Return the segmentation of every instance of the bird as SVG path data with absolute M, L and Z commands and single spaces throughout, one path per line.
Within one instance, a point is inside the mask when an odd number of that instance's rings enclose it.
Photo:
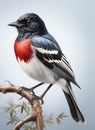
M 85 121 L 85 119 L 77 103 L 74 93 L 72 89 L 71 84 L 72 83 L 79 88 L 81 88 L 80 87 L 76 81 L 74 73 L 70 64 L 67 60 L 66 56 L 63 54 L 61 49 L 58 43 L 55 39 L 48 31 L 44 21 L 40 17 L 40 16 L 34 13 L 26 13 L 21 16 L 14 22 L 9 23 L 11 24 L 7 24 L 16 28 L 18 33 L 17 37 L 14 42 L 14 50 L 16 58 L 19 64 L 25 73 L 33 79 L 39 81 L 40 83 L 33 88 L 35 88 L 45 83 L 49 85 L 43 95 L 43 97 L 46 93 L 51 87 L 52 86 L 57 83 L 62 89 L 63 92 L 66 98 L 69 108 L 72 118 L 77 122 L 81 121 L 83 124 Z

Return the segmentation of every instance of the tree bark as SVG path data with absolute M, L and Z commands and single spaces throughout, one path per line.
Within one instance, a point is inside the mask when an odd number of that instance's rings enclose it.
M 20 130 L 20 129 L 24 124 L 25 123 L 32 121 L 36 123 L 37 130 L 43 130 L 43 122 L 42 109 L 39 99 L 34 93 L 33 91 L 33 93 L 29 91 L 27 91 L 23 89 L 22 89 L 18 86 L 13 85 L 10 81 L 8 81 L 9 85 L 10 86 L 2 86 L 1 84 L 0 88 L 0 92 L 2 92 L 4 94 L 10 93 L 10 92 L 19 94 L 20 95 L 28 100 L 31 105 L 31 114 L 26 117 L 17 123 L 15 127 L 14 126 L 13 130 Z

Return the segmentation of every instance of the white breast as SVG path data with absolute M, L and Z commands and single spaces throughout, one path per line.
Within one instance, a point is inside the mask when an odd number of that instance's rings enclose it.
M 18 61 L 21 67 L 24 71 L 24 72 L 30 76 L 32 78 L 41 82 L 50 83 L 54 83 L 55 81 L 54 76 L 54 72 L 48 68 L 42 63 L 40 61 L 36 56 L 36 55 L 33 57 L 32 58 L 28 63 L 25 63 L 22 59 L 22 62 L 19 58 Z

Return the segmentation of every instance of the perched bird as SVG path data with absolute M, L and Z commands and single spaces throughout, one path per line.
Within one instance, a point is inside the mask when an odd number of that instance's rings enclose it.
M 36 86 L 35 88 L 45 83 L 47 83 L 50 85 L 49 86 L 43 95 L 43 97 L 48 90 L 53 84 L 58 83 L 61 87 L 64 93 L 68 103 L 72 117 L 77 122 L 82 121 L 80 122 L 85 122 L 84 116 L 82 114 L 77 103 L 73 92 L 71 86 L 70 82 L 71 82 L 80 88 L 75 79 L 74 73 L 70 65 L 65 56 L 62 52 L 60 47 L 57 42 L 50 34 L 47 30 L 47 29 L 44 22 L 37 14 L 32 13 L 28 13 L 23 15 L 15 22 L 10 23 L 9 26 L 13 26 L 17 28 L 18 34 L 14 44 L 14 49 L 17 61 L 26 74 L 27 74 L 32 78 L 41 82 L 41 83 Z

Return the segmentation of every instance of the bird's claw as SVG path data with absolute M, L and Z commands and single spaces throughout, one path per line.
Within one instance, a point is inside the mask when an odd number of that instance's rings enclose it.
M 32 92 L 33 97 L 32 100 L 37 99 L 41 101 L 41 105 L 45 104 L 44 103 L 43 96 L 39 96 L 35 95 L 35 94 L 32 88 L 27 88 L 23 86 L 22 85 L 19 89 L 19 91 L 25 90 L 26 91 Z M 22 96 L 21 98 L 23 98 Z
M 45 104 L 44 103 L 44 101 L 42 97 L 40 96 L 39 98 L 41 102 L 41 105 Z
M 41 103 L 42 106 L 44 103 L 43 97 L 35 95 L 36 94 L 31 94 L 34 96 L 34 100 L 35 98 L 38 99 Z
M 31 93 L 35 95 L 33 89 L 31 88 L 27 88 L 23 86 L 22 85 L 19 89 L 20 91 L 23 90 L 33 92 Z

